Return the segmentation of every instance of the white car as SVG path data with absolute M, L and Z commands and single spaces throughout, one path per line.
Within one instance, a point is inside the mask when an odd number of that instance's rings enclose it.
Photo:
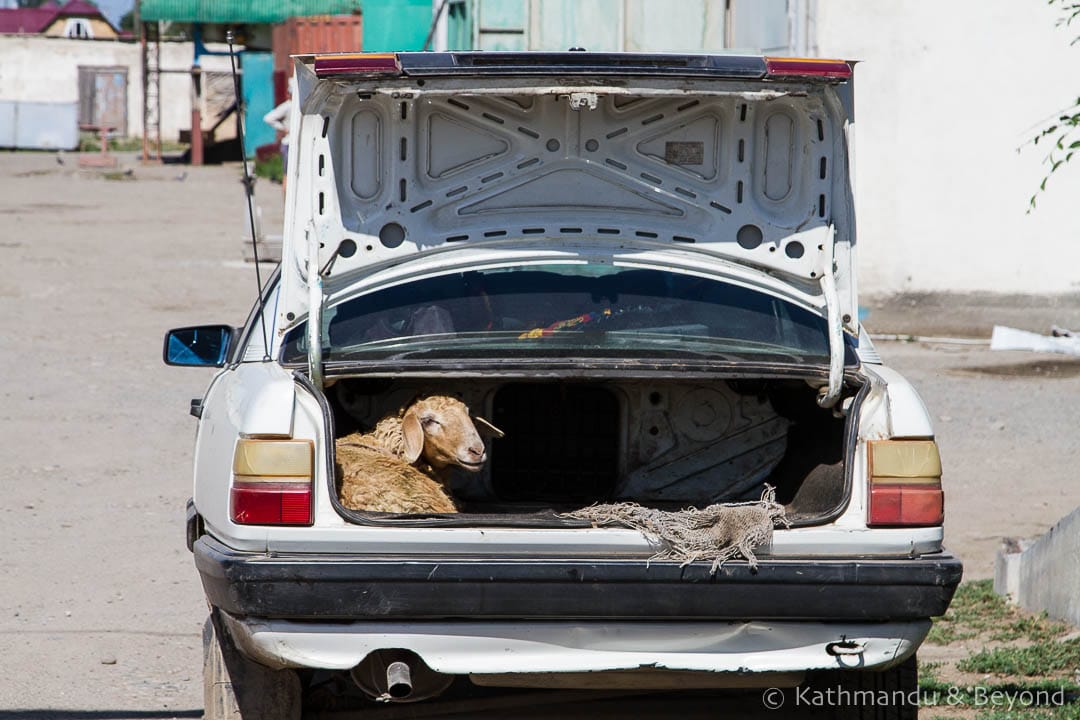
M 850 146 L 853 110 L 852 66 L 844 61 L 736 56 L 565 52 L 345 54 L 298 58 L 282 260 L 244 327 L 208 326 L 170 331 L 165 341 L 166 363 L 222 367 L 200 402 L 188 536 L 212 611 L 207 628 L 207 717 L 299 717 L 304 707 L 365 707 L 377 702 L 513 702 L 523 688 L 668 690 L 776 687 L 794 703 L 796 689 L 832 684 L 907 692 L 889 716 L 914 717 L 915 654 L 934 617 L 945 611 L 963 569 L 943 548 L 941 470 L 930 417 L 912 385 L 882 364 L 858 322 Z M 450 482 L 459 513 L 396 514 L 349 510 L 338 498 L 334 439 L 396 413 L 412 398 L 433 393 L 456 396 L 506 434 L 487 441 L 487 465 Z M 657 544 L 630 527 L 593 526 L 564 513 L 596 503 L 631 502 L 666 511 L 759 499 L 768 483 L 788 516 L 750 561 L 656 560 Z M 856 718 L 882 711 L 856 702 L 840 710 Z

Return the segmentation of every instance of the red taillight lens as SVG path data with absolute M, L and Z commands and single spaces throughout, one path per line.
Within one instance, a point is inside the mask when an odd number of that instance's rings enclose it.
M 868 510 L 868 526 L 938 526 L 944 522 L 944 498 L 941 486 L 941 467 L 938 449 L 934 440 L 890 440 L 868 442 L 869 487 Z
M 765 57 L 767 75 L 771 77 L 819 77 L 835 79 L 846 79 L 851 77 L 852 73 L 851 65 L 847 61 L 832 59 L 804 58 L 781 58 Z
M 869 524 L 875 526 L 932 526 L 941 525 L 944 519 L 943 492 L 940 486 L 934 487 L 875 483 L 871 486 L 870 499 Z
M 266 525 L 310 525 L 312 521 L 311 485 L 269 482 L 234 482 L 230 496 L 232 519 L 239 524 Z
M 355 53 L 346 54 L 316 55 L 314 61 L 314 67 L 317 78 L 339 75 L 378 76 L 392 76 L 401 75 L 401 69 L 396 53 Z
M 232 520 L 238 524 L 259 525 L 311 525 L 313 521 L 313 444 L 308 440 L 241 438 L 236 445 L 233 466 L 233 482 L 230 494 L 230 511 Z

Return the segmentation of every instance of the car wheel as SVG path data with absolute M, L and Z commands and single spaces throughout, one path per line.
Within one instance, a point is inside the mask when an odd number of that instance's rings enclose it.
M 918 720 L 918 686 L 917 663 L 914 655 L 901 663 L 884 671 L 833 671 L 817 674 L 808 682 L 809 687 L 805 697 L 827 699 L 823 706 L 816 703 L 812 717 L 826 717 L 838 720 Z
M 204 660 L 204 720 L 299 720 L 301 716 L 301 689 L 298 675 L 293 670 L 273 670 L 243 657 L 223 627 L 217 611 L 213 611 L 204 626 L 203 638 Z

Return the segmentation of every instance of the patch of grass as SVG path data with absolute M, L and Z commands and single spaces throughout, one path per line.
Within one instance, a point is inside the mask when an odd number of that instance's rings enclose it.
M 119 152 L 133 152 L 142 150 L 142 137 L 112 137 L 107 140 L 109 150 Z M 82 152 L 100 152 L 100 137 L 95 133 L 85 131 L 80 133 L 77 151 Z M 162 141 L 162 152 L 174 152 L 186 149 L 186 145 L 169 141 Z
M 961 583 L 945 615 L 934 619 L 934 624 L 928 637 L 929 642 L 939 645 L 947 645 L 986 633 L 991 640 L 1002 641 L 1026 639 L 1032 642 L 1046 641 L 1063 633 L 1067 626 L 1050 620 L 1044 615 L 1030 615 L 1008 604 L 1006 600 L 994 593 L 991 579 Z
M 981 651 L 957 663 L 957 668 L 963 672 L 1007 674 L 1029 677 L 1042 676 L 1066 672 L 1080 672 L 1080 638 L 1063 642 L 1046 640 L 1021 648 L 1001 647 Z
M 1069 682 L 1046 680 L 1027 683 L 1002 682 L 972 686 L 958 686 L 938 681 L 924 684 L 920 678 L 920 703 L 927 708 L 940 708 L 975 709 L 981 713 L 976 717 L 997 720 L 1022 717 L 1043 718 L 1050 720 L 1080 720 L 1076 713 L 1080 710 L 1080 686 Z
M 1068 625 L 1019 609 L 993 593 L 991 580 L 964 583 L 959 587 L 950 607 L 944 616 L 936 618 L 927 642 L 944 646 L 959 640 L 970 640 L 980 651 L 956 663 L 920 663 L 919 686 L 924 716 L 934 715 L 941 720 L 973 717 L 977 720 L 1080 720 L 1080 639 L 1058 640 L 1069 629 Z M 955 677 L 957 672 L 982 675 L 980 679 Z
M 107 142 L 109 151 L 134 151 L 142 149 L 142 142 L 141 138 L 129 137 L 118 137 L 116 138 L 108 138 Z M 85 152 L 100 151 L 100 139 L 97 134 L 88 132 L 80 132 L 78 151 Z
M 938 671 L 944 664 L 940 662 L 926 662 L 918 661 L 918 676 L 921 685 L 923 681 L 932 682 L 937 681 L 938 677 Z
M 918 662 L 918 685 L 922 701 L 929 705 L 935 697 L 947 697 L 953 685 L 941 679 L 938 672 L 943 666 L 942 662 Z
M 1034 642 L 1040 642 L 1050 640 L 1063 634 L 1067 631 L 1067 625 L 1051 620 L 1043 613 L 1036 615 L 1029 615 L 1015 618 L 1012 622 L 990 634 L 990 640 L 1007 641 L 1024 638 Z
M 946 646 L 958 641 L 972 638 L 977 634 L 976 631 L 965 629 L 954 623 L 946 622 L 945 617 L 934 618 L 934 623 L 927 637 L 927 642 L 941 646 Z
M 27 177 L 35 177 L 56 174 L 57 170 L 50 169 L 48 170 L 33 170 L 15 173 L 15 175 L 13 176 L 22 178 Z
M 274 182 L 281 183 L 283 178 L 283 165 L 281 155 L 275 155 L 265 160 L 255 162 L 255 174 L 256 176 L 268 179 Z
M 957 590 L 950 607 L 945 616 L 949 620 L 970 624 L 986 626 L 1009 617 L 1013 612 L 1003 598 L 994 593 L 992 580 L 985 579 L 962 583 Z
M 976 716 L 977 720 L 1080 720 L 1080 705 L 1074 703 L 1050 708 L 1025 708 L 1021 709 L 997 708 L 981 712 Z

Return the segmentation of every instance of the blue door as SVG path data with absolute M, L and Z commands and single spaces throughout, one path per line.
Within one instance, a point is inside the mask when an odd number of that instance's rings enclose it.
M 241 90 L 245 112 L 243 120 L 245 133 L 245 147 L 248 157 L 254 156 L 256 148 L 262 145 L 273 143 L 276 138 L 276 132 L 262 118 L 275 107 L 273 92 L 273 57 L 271 52 L 246 51 L 239 54 L 242 70 Z

